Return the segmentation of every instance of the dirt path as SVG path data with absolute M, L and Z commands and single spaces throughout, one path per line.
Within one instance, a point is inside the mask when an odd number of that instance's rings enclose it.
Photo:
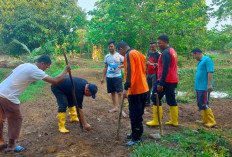
M 92 126 L 93 130 L 89 132 L 85 131 L 81 132 L 79 125 L 80 124 L 68 122 L 69 118 L 67 118 L 66 128 L 70 130 L 70 134 L 62 134 L 58 132 L 57 119 L 57 106 L 56 101 L 50 90 L 50 86 L 46 85 L 44 92 L 37 100 L 23 103 L 21 105 L 22 110 L 24 117 L 23 125 L 20 137 L 18 143 L 27 148 L 27 150 L 18 154 L 0 152 L 0 156 L 56 156 L 60 157 L 73 156 L 84 156 L 88 157 L 103 156 L 112 157 L 117 156 L 128 156 L 133 149 L 125 147 L 124 145 L 127 140 L 125 137 L 126 133 L 130 133 L 130 119 L 122 119 L 122 124 L 120 134 L 121 141 L 115 141 L 115 136 L 117 124 L 118 113 L 108 113 L 107 111 L 112 107 L 110 95 L 106 93 L 106 85 L 101 85 L 99 80 L 101 75 L 102 69 L 79 69 L 74 71 L 72 75 L 87 79 L 91 83 L 95 83 L 98 87 L 99 91 L 95 100 L 89 97 L 85 97 L 83 108 L 87 122 Z M 192 103 L 190 104 L 179 104 L 179 119 L 180 127 L 171 127 L 163 124 L 164 134 L 176 132 L 184 127 L 199 127 L 199 124 L 194 123 L 194 121 L 201 118 L 201 114 L 197 109 L 196 103 Z M 218 128 L 232 128 L 231 118 L 232 120 L 232 100 L 222 99 L 214 99 L 211 103 L 212 109 L 215 115 L 216 120 L 218 124 Z M 152 128 L 145 126 L 146 121 L 151 120 L 152 114 L 152 107 L 147 107 L 144 115 L 144 140 L 145 142 L 149 140 L 148 135 L 150 133 L 159 132 L 159 128 Z M 164 117 L 163 122 L 169 120 L 168 106 L 164 102 Z M 124 109 L 128 114 L 128 107 Z

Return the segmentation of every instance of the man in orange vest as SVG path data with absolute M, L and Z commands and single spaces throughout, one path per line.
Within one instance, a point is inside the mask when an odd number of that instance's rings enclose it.
M 127 98 L 128 96 L 129 106 L 129 115 L 131 120 L 131 124 L 132 134 L 127 135 L 127 137 L 131 139 L 130 141 L 126 143 L 126 146 L 131 146 L 142 141 L 143 127 L 142 122 L 143 120 L 142 115 L 144 114 L 144 110 L 146 101 L 147 93 L 149 89 L 147 84 L 145 71 L 146 69 L 145 60 L 145 56 L 140 52 L 136 50 L 130 48 L 128 44 L 122 41 L 117 44 L 117 50 L 123 57 L 124 55 L 124 69 L 125 67 L 124 81 L 125 81 L 123 93 L 123 98 Z

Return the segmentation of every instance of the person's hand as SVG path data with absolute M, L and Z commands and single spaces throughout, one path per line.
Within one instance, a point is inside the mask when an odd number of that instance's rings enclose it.
M 105 83 L 104 82 L 104 78 L 101 79 L 101 84 Z
M 128 98 L 127 90 L 123 90 L 123 98 Z
M 163 92 L 163 86 L 158 85 L 157 88 L 158 93 L 159 92 Z
M 118 68 L 123 68 L 125 66 L 123 65 L 119 65 Z
M 154 67 L 158 67 L 158 63 L 154 63 Z
M 66 65 L 65 70 L 66 72 L 70 72 L 71 70 L 71 66 L 70 65 Z
M 207 89 L 210 93 L 213 89 L 211 84 L 210 84 L 207 85 Z
M 87 123 L 84 125 L 84 128 L 88 131 L 90 131 L 92 129 L 90 125 Z

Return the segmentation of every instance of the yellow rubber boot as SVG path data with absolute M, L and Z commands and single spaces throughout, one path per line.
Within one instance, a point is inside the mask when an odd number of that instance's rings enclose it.
M 165 124 L 169 125 L 178 126 L 178 106 L 170 106 L 170 121 L 165 123 Z
M 58 123 L 59 131 L 62 133 L 67 133 L 70 131 L 65 128 L 65 114 L 67 113 L 63 112 L 58 112 Z
M 205 110 L 200 111 L 202 112 L 202 116 L 203 120 L 202 118 L 202 123 L 207 123 L 208 120 L 207 116 L 205 112 Z
M 207 127 L 212 127 L 216 125 L 216 122 L 213 114 L 211 109 L 210 108 L 205 110 L 204 109 L 205 114 L 207 117 L 207 123 L 204 125 Z
M 202 120 L 196 120 L 197 123 L 203 123 L 203 124 L 207 123 L 207 118 L 206 114 L 204 110 L 201 110 L 202 114 Z
M 70 118 L 70 122 L 79 122 L 79 120 L 77 116 L 76 108 L 74 105 L 73 107 L 69 107 L 68 109 Z
M 157 106 L 153 105 L 153 120 L 149 122 L 146 122 L 146 125 L 151 126 L 159 126 L 158 115 Z M 162 106 L 159 106 L 159 114 L 161 123 L 162 125 L 162 117 L 163 113 Z

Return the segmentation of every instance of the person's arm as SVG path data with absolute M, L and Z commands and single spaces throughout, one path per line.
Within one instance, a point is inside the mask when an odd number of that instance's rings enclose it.
M 163 69 L 160 81 L 157 87 L 158 92 L 162 92 L 163 91 L 163 87 L 164 85 L 168 74 L 171 61 L 171 54 L 168 52 L 163 52 L 162 56 L 161 60 L 162 58 Z
M 208 80 L 207 89 L 209 92 L 213 90 L 211 82 L 212 82 L 213 72 L 208 72 Z
M 69 65 L 65 67 L 64 71 L 60 73 L 60 74 L 55 77 L 48 76 L 43 79 L 43 81 L 50 83 L 54 86 L 56 86 L 60 84 L 64 79 L 65 75 L 66 77 L 67 71 L 68 73 L 71 69 Z
M 83 110 L 79 108 L 78 109 L 79 113 L 81 122 L 84 127 L 87 131 L 90 131 L 91 130 L 91 126 L 87 123 L 85 119 Z
M 134 64 L 130 62 L 133 61 L 129 58 L 133 56 L 128 55 L 130 54 L 128 53 L 127 53 L 126 56 L 127 63 L 127 67 L 125 68 L 127 68 L 126 81 L 124 85 L 124 90 L 126 90 L 127 92 L 128 88 L 131 88 L 131 77 L 132 69 L 131 64 Z
M 104 82 L 104 78 L 105 78 L 108 66 L 108 64 L 105 64 L 103 71 L 103 74 L 101 80 L 101 84 L 105 83 Z

